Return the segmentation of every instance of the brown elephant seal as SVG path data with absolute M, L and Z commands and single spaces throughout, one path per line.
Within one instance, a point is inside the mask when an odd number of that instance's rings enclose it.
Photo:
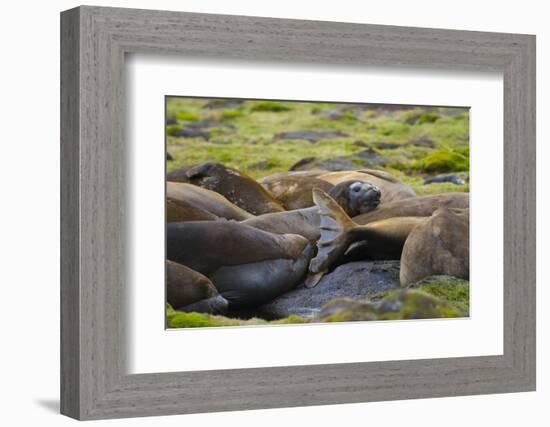
M 272 196 L 268 191 L 252 178 L 245 174 L 235 169 L 224 166 L 218 163 L 204 163 L 191 168 L 186 171 L 187 182 L 216 192 L 226 197 L 229 201 L 250 213 L 257 215 L 273 212 L 279 212 L 285 210 L 281 203 Z
M 177 200 L 167 197 L 166 204 L 166 222 L 200 221 L 215 220 L 219 218 L 203 208 L 195 206 L 191 203 L 181 200 Z
M 469 280 L 469 209 L 458 209 L 440 208 L 411 232 L 404 245 L 401 259 L 400 278 L 401 285 L 406 285 L 433 275 L 447 275 Z
M 319 209 L 316 206 L 307 208 L 282 212 L 266 214 L 245 220 L 243 223 L 262 230 L 277 234 L 285 234 L 287 233 L 298 234 L 305 237 L 312 243 L 316 243 L 320 236 L 320 222 Z M 368 182 L 352 181 L 345 181 L 333 187 L 330 191 L 330 195 L 341 208 L 349 216 L 354 216 L 361 212 L 367 212 L 374 209 L 378 206 L 381 195 L 380 190 L 374 185 Z
M 185 220 L 189 220 L 195 215 L 202 216 L 201 212 L 207 212 L 217 217 L 236 220 L 240 221 L 252 217 L 253 215 L 230 202 L 223 196 L 213 191 L 209 190 L 187 183 L 166 182 L 166 194 L 167 200 L 169 200 L 174 217 L 181 217 Z M 175 205 L 181 208 L 176 210 Z
M 287 210 L 292 210 L 306 208 L 314 206 L 312 195 L 313 188 L 318 188 L 328 192 L 335 186 L 328 182 L 312 176 L 291 176 L 284 176 L 279 179 L 274 179 L 262 184 L 273 196 L 282 203 Z
M 167 224 L 167 259 L 182 264 L 208 277 L 222 296 L 229 301 L 229 309 L 254 308 L 267 302 L 295 287 L 306 274 L 308 265 L 313 253 L 313 247 L 304 237 L 293 234 L 279 235 L 267 232 L 233 221 L 220 220 L 193 222 L 173 223 Z
M 211 313 L 222 313 L 226 311 L 228 306 L 227 300 L 220 295 L 210 280 L 204 275 L 185 266 L 171 261 L 166 261 L 166 297 L 167 301 L 171 306 L 180 311 L 191 311 Z
M 329 173 L 329 171 L 320 169 L 312 169 L 314 170 L 302 171 L 293 171 L 281 172 L 270 175 L 262 178 L 259 182 L 263 185 L 267 185 L 286 178 L 293 177 L 317 177 L 324 174 Z
M 341 182 L 350 180 L 367 181 L 377 186 L 382 191 L 381 205 L 396 200 L 405 199 L 411 197 L 415 197 L 416 193 L 409 187 L 391 175 L 382 171 L 370 169 L 360 169 L 362 170 L 350 171 L 332 172 L 318 176 L 317 178 L 324 180 L 334 185 L 336 185 Z
M 396 217 L 429 217 L 436 210 L 443 207 L 452 208 L 461 208 L 459 209 L 469 208 L 469 193 L 458 192 L 444 193 L 436 195 L 421 196 L 392 201 L 384 204 L 375 209 L 352 218 L 357 224 L 364 224 L 389 218 Z
M 356 224 L 331 196 L 319 189 L 314 189 L 313 195 L 320 217 L 320 237 L 317 243 L 317 253 L 310 263 L 309 270 L 311 274 L 306 283 L 308 287 L 315 286 L 322 276 L 332 268 L 337 262 L 341 260 L 353 244 L 362 243 L 362 250 L 366 256 L 376 259 L 399 259 L 405 243 L 410 233 L 422 222 L 423 218 L 406 217 L 392 218 L 363 225 Z

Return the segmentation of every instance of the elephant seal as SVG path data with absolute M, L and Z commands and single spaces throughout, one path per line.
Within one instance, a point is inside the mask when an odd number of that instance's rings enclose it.
M 262 184 L 273 196 L 282 203 L 287 210 L 292 210 L 306 208 L 314 206 L 312 195 L 313 188 L 319 188 L 328 193 L 335 185 L 314 176 L 292 175 L 288 176 L 283 176 L 278 179 L 272 179 Z
M 377 186 L 382 192 L 381 205 L 396 200 L 404 199 L 416 196 L 416 193 L 409 187 L 391 175 L 382 171 L 370 169 L 360 169 L 362 170 L 350 171 L 332 172 L 318 176 L 317 178 L 324 180 L 334 185 L 336 185 L 341 182 L 350 180 L 367 181 Z
M 320 237 L 317 243 L 317 254 L 311 261 L 309 267 L 310 274 L 306 286 L 311 287 L 315 286 L 322 276 L 332 268 L 338 261 L 342 259 L 352 244 L 360 242 L 365 246 L 360 249 L 370 257 L 376 259 L 399 259 L 405 243 L 410 233 L 422 222 L 423 218 L 404 217 L 400 218 L 392 218 L 363 225 L 356 224 L 331 196 L 319 189 L 315 189 L 312 194 L 320 215 Z
M 320 222 L 319 209 L 315 206 L 307 208 L 267 214 L 247 219 L 243 223 L 262 230 L 277 234 L 283 234 L 287 233 L 298 234 L 308 239 L 311 243 L 315 244 L 320 236 Z M 348 216 L 354 216 L 361 212 L 367 212 L 377 207 L 380 201 L 381 193 L 379 189 L 374 185 L 368 182 L 352 181 L 345 181 L 331 188 L 330 195 L 336 201 Z
M 230 202 L 223 196 L 215 192 L 187 183 L 166 182 L 166 195 L 167 199 L 170 203 L 172 212 L 168 212 L 176 218 L 192 219 L 192 215 L 204 216 L 204 211 L 218 217 L 240 221 L 252 217 L 253 215 Z
M 167 301 L 171 306 L 180 311 L 191 311 L 211 313 L 222 313 L 226 311 L 228 306 L 227 300 L 220 295 L 210 280 L 200 273 L 180 264 L 170 261 L 166 261 L 166 297 Z
M 265 177 L 260 180 L 260 183 L 265 186 L 289 177 L 317 177 L 329 173 L 329 170 L 317 169 L 313 169 L 306 171 L 292 171 L 282 172 L 270 175 Z
M 167 259 L 182 264 L 208 277 L 222 296 L 229 302 L 229 309 L 254 308 L 267 302 L 295 287 L 306 273 L 308 264 L 313 254 L 313 247 L 304 237 L 293 234 L 279 235 L 263 231 L 235 221 L 220 220 L 192 222 L 172 223 L 167 225 Z
M 169 222 L 196 221 L 215 220 L 219 217 L 200 207 L 194 206 L 186 201 L 178 200 L 167 197 L 166 204 L 166 221 Z
M 384 204 L 373 210 L 353 217 L 354 221 L 359 224 L 364 224 L 389 218 L 396 217 L 430 217 L 435 210 L 443 207 L 452 208 L 469 208 L 469 193 L 457 192 L 453 193 L 444 193 L 436 195 L 414 197 L 400 200 L 397 200 Z
M 229 201 L 250 213 L 257 215 L 273 212 L 279 212 L 285 210 L 281 203 L 272 196 L 268 191 L 252 178 L 245 174 L 235 169 L 224 166 L 218 163 L 204 163 L 187 170 L 185 174 L 189 183 L 214 191 L 226 197 Z
M 447 275 L 469 280 L 469 209 L 460 209 L 440 208 L 411 232 L 404 245 L 401 259 L 400 282 L 402 286 L 412 283 L 432 275 Z

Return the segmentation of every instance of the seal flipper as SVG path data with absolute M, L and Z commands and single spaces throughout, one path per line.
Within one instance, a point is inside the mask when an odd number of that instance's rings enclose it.
M 346 250 L 353 241 L 352 236 L 350 232 L 358 227 L 349 217 L 342 208 L 335 200 L 322 190 L 315 188 L 313 191 L 313 199 L 319 210 L 320 220 L 320 237 L 317 243 L 318 251 L 316 257 L 311 260 L 309 267 L 311 280 L 305 286 L 312 287 L 316 285 L 321 278 L 340 257 L 342 257 Z

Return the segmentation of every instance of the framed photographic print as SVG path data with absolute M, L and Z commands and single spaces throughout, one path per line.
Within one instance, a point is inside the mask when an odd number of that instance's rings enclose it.
M 84 6 L 61 13 L 62 59 L 62 213 L 61 412 L 79 420 L 297 406 L 535 390 L 535 41 L 534 36 L 93 7 Z

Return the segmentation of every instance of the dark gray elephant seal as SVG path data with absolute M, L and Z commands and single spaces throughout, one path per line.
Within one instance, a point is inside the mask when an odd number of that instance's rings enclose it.
M 166 294 L 167 302 L 176 310 L 189 312 L 193 311 L 207 313 L 223 313 L 227 310 L 228 304 L 227 300 L 220 295 L 210 280 L 204 275 L 185 266 L 171 261 L 166 261 Z
M 200 211 L 209 213 L 217 217 L 236 220 L 240 221 L 252 217 L 253 215 L 230 202 L 223 196 L 213 191 L 209 190 L 187 183 L 166 182 L 166 195 L 167 199 L 174 208 L 174 215 L 173 220 L 179 218 L 186 221 L 193 220 L 193 215 L 200 215 Z M 186 209 L 190 211 L 187 213 L 183 212 Z M 181 209 L 176 210 L 175 205 Z
M 285 210 L 281 203 L 272 196 L 268 191 L 252 178 L 244 173 L 232 168 L 227 167 L 217 163 L 204 163 L 187 170 L 185 174 L 189 183 L 214 191 L 226 197 L 229 201 L 250 213 L 257 215 L 273 212 L 279 212 Z
M 293 234 L 279 235 L 263 231 L 235 221 L 218 220 L 210 221 L 171 223 L 167 225 L 167 259 L 182 264 L 208 277 L 222 296 L 229 301 L 229 309 L 253 308 L 263 304 L 288 291 L 297 285 L 307 272 L 307 267 L 313 252 L 313 247 L 304 237 Z
M 372 169 L 360 169 L 362 170 L 350 171 L 332 172 L 317 176 L 317 178 L 324 180 L 335 185 L 341 182 L 350 180 L 367 181 L 377 186 L 382 191 L 381 205 L 396 200 L 404 199 L 416 196 L 416 193 L 408 186 L 386 172 Z
M 262 230 L 278 234 L 292 233 L 301 235 L 308 239 L 311 243 L 316 243 L 320 236 L 320 219 L 318 206 L 289 211 L 262 215 L 245 220 L 243 223 Z M 368 182 L 352 181 L 345 181 L 333 187 L 330 191 L 330 195 L 340 206 L 348 216 L 354 216 L 362 212 L 367 212 L 374 209 L 378 206 L 381 195 L 380 190 L 374 185 Z
M 359 224 L 364 224 L 389 218 L 398 217 L 430 217 L 435 210 L 443 207 L 452 208 L 461 208 L 459 209 L 469 208 L 469 193 L 459 192 L 453 192 L 434 195 L 413 197 L 395 201 L 384 204 L 373 210 L 353 217 L 354 221 Z
M 457 209 L 441 208 L 436 211 L 420 225 L 411 232 L 404 245 L 401 259 L 400 278 L 401 285 L 406 285 L 433 275 L 447 275 L 469 280 L 469 209 Z

